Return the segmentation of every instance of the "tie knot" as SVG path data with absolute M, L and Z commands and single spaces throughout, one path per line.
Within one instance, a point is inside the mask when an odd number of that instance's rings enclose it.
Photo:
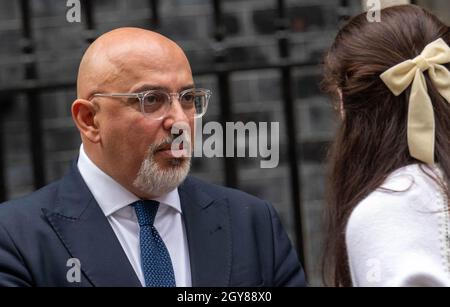
M 423 72 L 427 70 L 431 67 L 428 61 L 421 55 L 420 55 L 413 59 L 413 61 L 419 69 Z
M 135 210 L 139 225 L 142 226 L 153 226 L 153 225 L 157 211 L 159 207 L 159 202 L 151 200 L 141 200 L 132 204 Z

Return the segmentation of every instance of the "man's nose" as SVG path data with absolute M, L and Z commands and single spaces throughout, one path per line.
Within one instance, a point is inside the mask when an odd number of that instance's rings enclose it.
M 170 108 L 164 120 L 164 125 L 166 129 L 171 129 L 172 125 L 177 122 L 188 122 L 189 120 L 181 105 L 179 100 L 179 96 L 173 95 L 171 96 L 172 102 L 171 100 Z

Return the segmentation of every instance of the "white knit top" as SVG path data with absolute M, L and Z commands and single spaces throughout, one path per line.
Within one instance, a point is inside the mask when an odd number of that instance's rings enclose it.
M 411 165 L 394 171 L 387 179 L 380 188 L 373 192 L 356 206 L 350 217 L 346 229 L 346 243 L 353 286 L 450 286 L 450 247 L 449 216 L 447 200 L 439 185 L 421 171 L 418 165 Z M 438 169 L 434 167 L 434 172 L 441 173 Z M 389 189 L 395 191 L 387 191 L 382 189 Z M 430 168 L 426 172 L 431 173 Z

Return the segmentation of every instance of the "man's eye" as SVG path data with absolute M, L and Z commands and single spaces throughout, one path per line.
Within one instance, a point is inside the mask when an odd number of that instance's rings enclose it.
M 162 94 L 149 94 L 146 96 L 145 103 L 150 104 L 155 104 L 164 103 L 165 99 L 164 95 Z
M 182 102 L 188 103 L 192 103 L 195 99 L 195 95 L 190 93 L 188 94 L 183 95 L 182 100 Z

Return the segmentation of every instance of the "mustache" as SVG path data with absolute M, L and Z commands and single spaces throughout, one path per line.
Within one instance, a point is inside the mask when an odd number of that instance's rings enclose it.
M 188 145 L 190 145 L 190 137 L 182 133 L 183 134 L 175 135 L 170 135 L 164 138 L 157 143 L 151 144 L 149 149 L 150 153 L 154 153 L 161 150 L 166 149 L 171 147 L 176 137 L 179 142 L 181 137 L 182 142 Z
M 164 148 L 171 145 L 174 139 L 174 136 L 171 135 L 163 139 L 157 143 L 150 145 L 150 148 L 151 152 L 155 152 Z

